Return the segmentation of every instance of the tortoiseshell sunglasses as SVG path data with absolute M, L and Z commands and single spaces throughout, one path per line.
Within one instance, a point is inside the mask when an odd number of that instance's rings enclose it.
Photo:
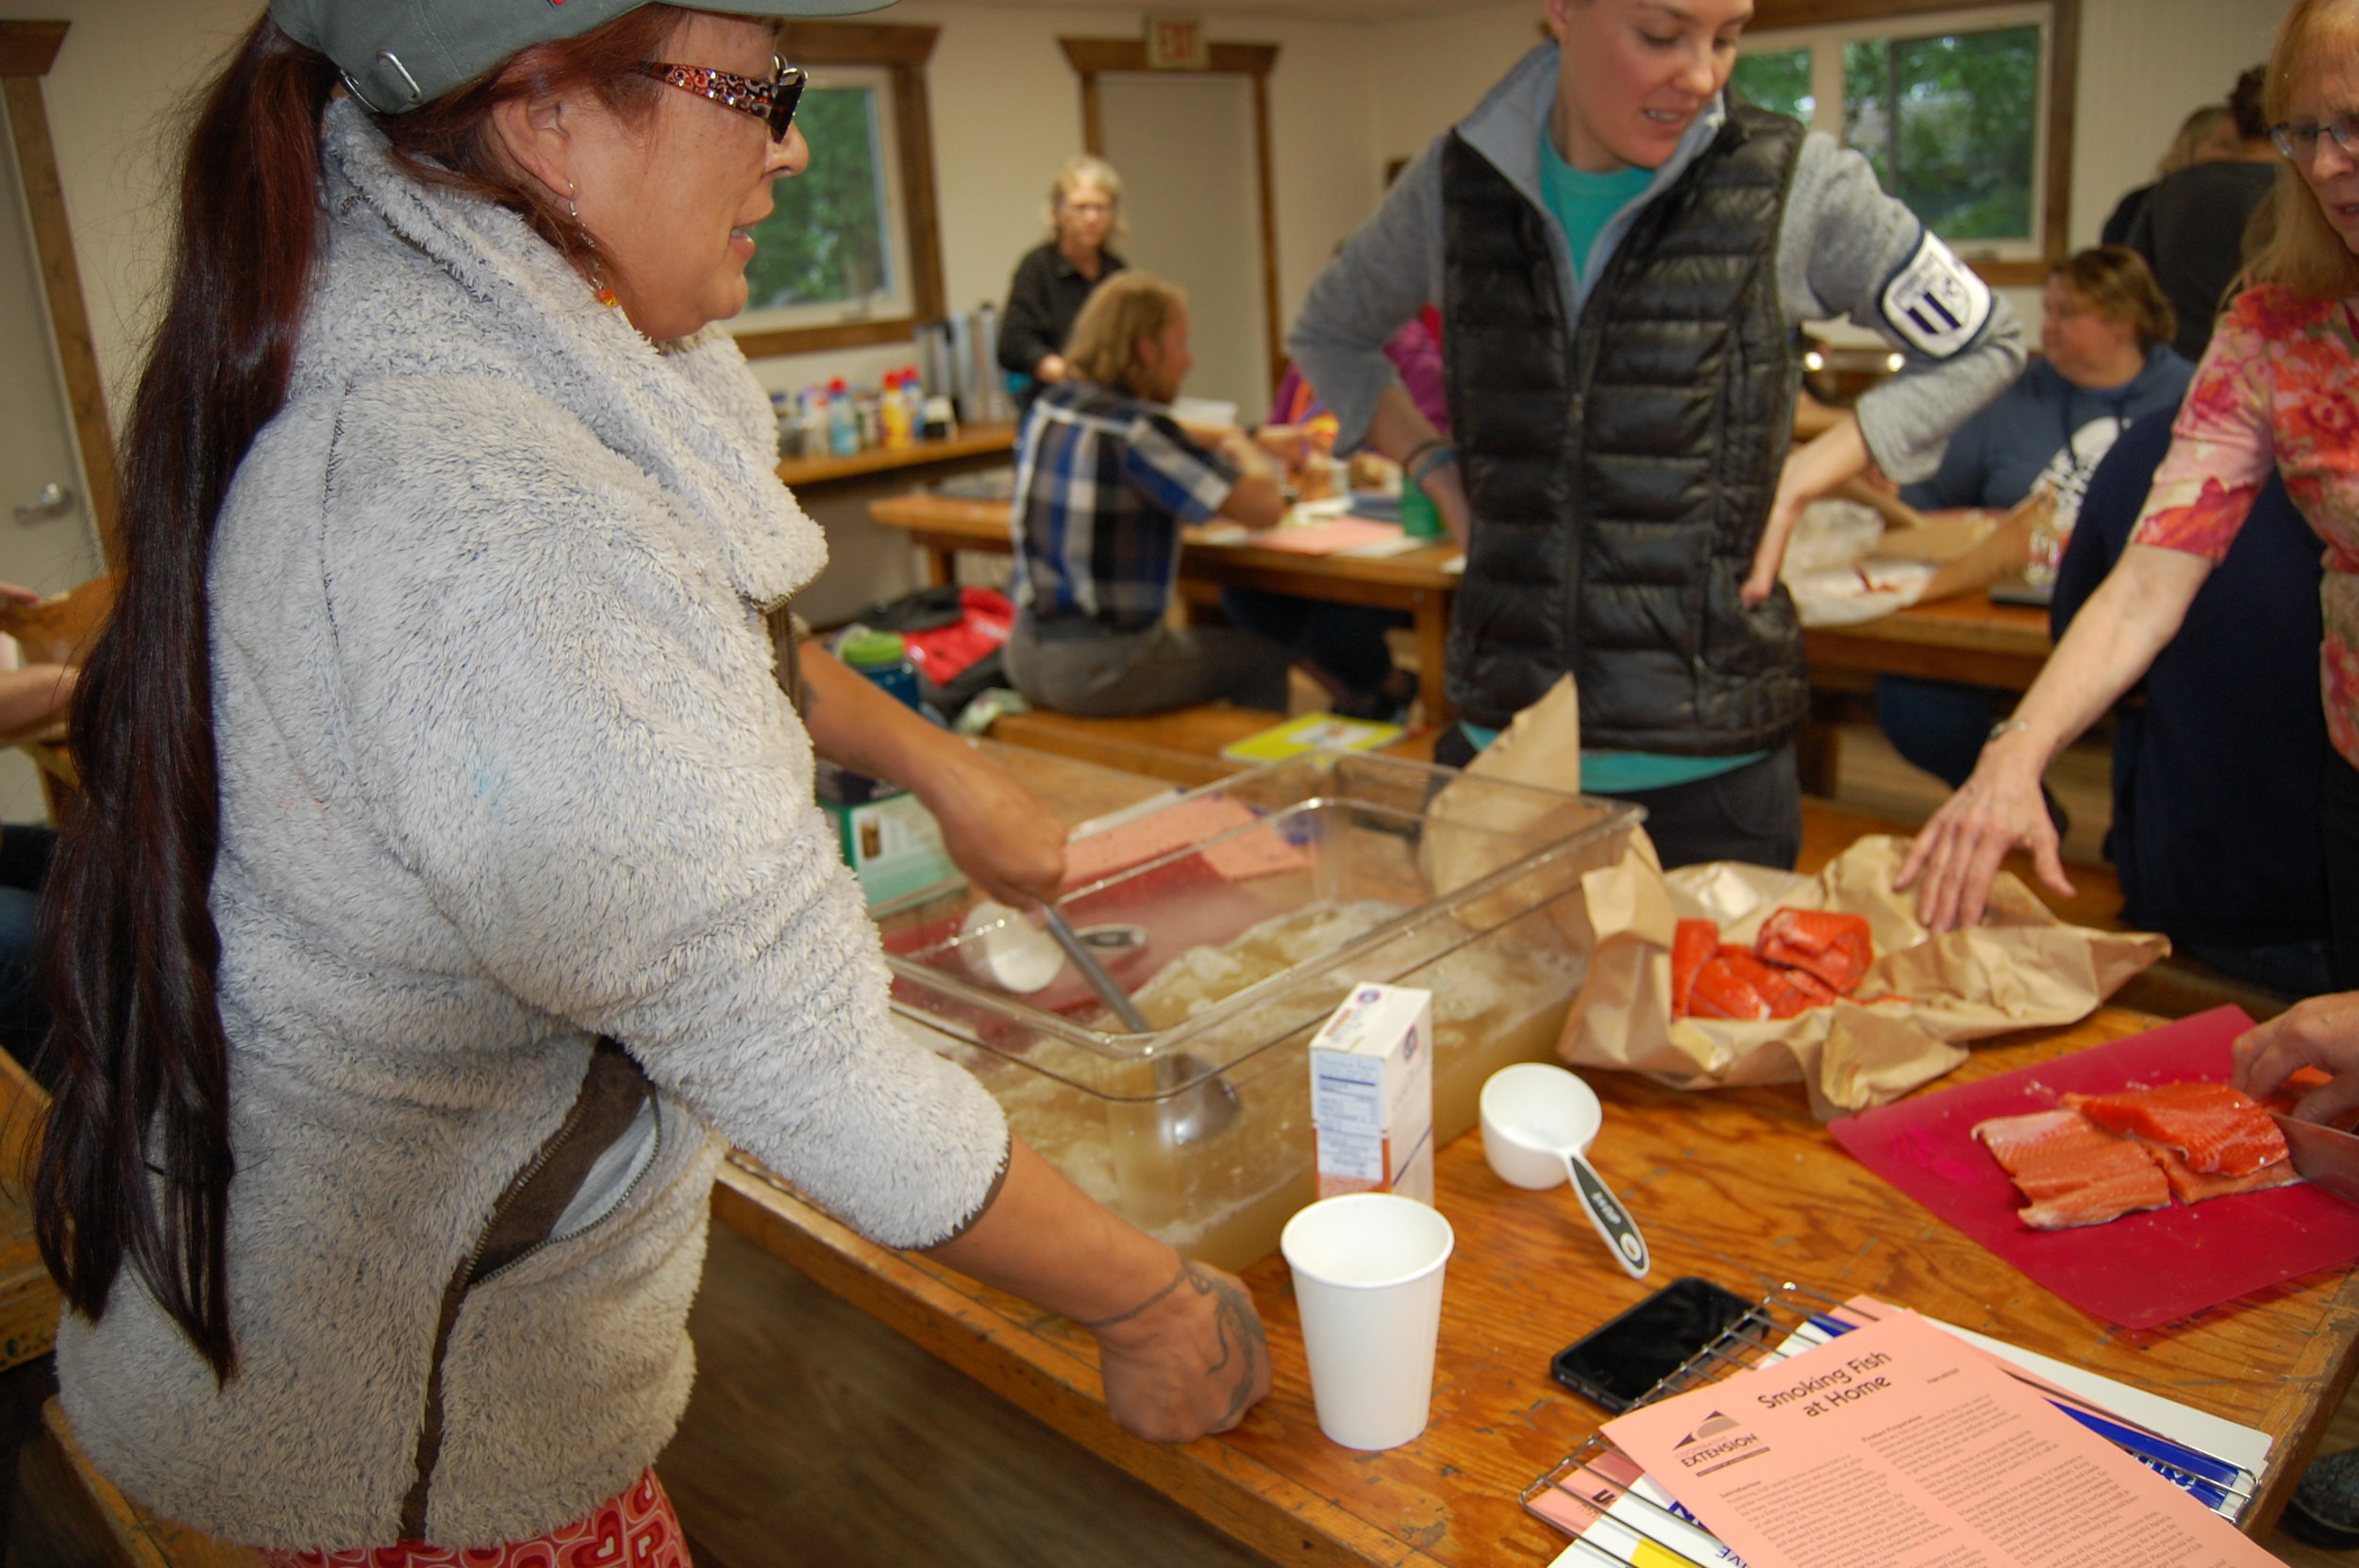
M 638 69 L 651 77 L 766 122 L 773 142 L 783 142 L 806 85 L 807 74 L 773 56 L 774 77 L 765 82 L 717 70 L 662 62 L 643 62 Z

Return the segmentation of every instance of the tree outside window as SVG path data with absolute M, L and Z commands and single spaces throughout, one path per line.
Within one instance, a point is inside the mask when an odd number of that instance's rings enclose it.
M 754 231 L 758 249 L 747 270 L 750 309 L 866 303 L 894 293 L 894 246 L 885 223 L 889 215 L 878 90 L 872 86 L 812 88 L 803 95 L 796 120 L 812 150 L 809 167 L 799 176 L 774 182 L 776 209 Z
M 1867 158 L 1882 185 L 1952 245 L 1986 260 L 2036 258 L 2044 253 L 2043 174 L 2049 19 L 2043 8 L 2017 7 L 1901 23 L 1888 16 L 1822 27 L 1782 29 L 1747 36 L 1732 82 L 1742 98 L 1832 133 Z

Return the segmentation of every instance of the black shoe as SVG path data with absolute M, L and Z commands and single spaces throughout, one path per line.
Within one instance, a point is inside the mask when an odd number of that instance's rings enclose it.
M 2280 1528 L 2294 1540 L 2323 1549 L 2339 1551 L 2359 1548 L 2359 1449 L 2350 1449 L 2315 1460 L 2304 1473 L 2296 1493 L 2281 1515 Z
M 1382 687 L 1373 692 L 1353 694 L 1331 702 L 1329 710 L 1342 718 L 1395 724 L 1404 723 L 1418 691 L 1417 677 L 1405 671 L 1395 670 L 1387 677 Z

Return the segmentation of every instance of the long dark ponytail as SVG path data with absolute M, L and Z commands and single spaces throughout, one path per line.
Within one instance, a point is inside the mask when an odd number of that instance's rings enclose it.
M 265 17 L 249 34 L 204 100 L 187 145 L 168 309 L 134 402 L 124 447 L 124 557 L 118 604 L 79 680 L 72 717 L 81 784 L 46 883 L 45 967 L 58 1084 L 34 1179 L 35 1229 L 42 1257 L 74 1309 L 96 1319 L 125 1261 L 224 1379 L 235 1370 L 224 1257 L 230 1176 L 227 1046 L 214 992 L 220 943 L 207 904 L 219 838 L 206 579 L 216 518 L 239 461 L 284 399 L 319 234 L 318 124 L 339 77 L 326 58 L 295 44 Z
M 114 613 L 80 676 L 72 719 L 82 784 L 48 876 L 42 943 L 57 1087 L 32 1183 L 37 1243 L 71 1308 L 95 1321 L 125 1264 L 225 1381 L 237 1368 L 228 1303 L 229 1050 L 214 990 L 221 945 L 208 904 L 220 835 L 206 584 L 216 521 L 239 462 L 284 402 L 321 238 L 319 125 L 340 77 L 327 58 L 293 42 L 265 15 L 204 96 L 185 151 L 169 303 L 135 398 L 123 450 L 124 574 Z M 662 89 L 637 73 L 682 19 L 670 6 L 644 6 L 579 37 L 535 48 L 483 82 L 380 125 L 413 173 L 514 207 L 569 257 L 587 254 L 586 239 L 547 193 L 505 165 L 488 130 L 497 102 L 586 84 L 622 113 L 642 112 Z

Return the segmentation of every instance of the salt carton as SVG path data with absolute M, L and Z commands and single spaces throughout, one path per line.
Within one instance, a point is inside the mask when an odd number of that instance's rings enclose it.
M 1309 1048 L 1317 1191 L 1321 1198 L 1358 1192 L 1389 1192 L 1430 1204 L 1433 1189 L 1431 993 L 1422 989 L 1358 983 L 1317 1033 Z

